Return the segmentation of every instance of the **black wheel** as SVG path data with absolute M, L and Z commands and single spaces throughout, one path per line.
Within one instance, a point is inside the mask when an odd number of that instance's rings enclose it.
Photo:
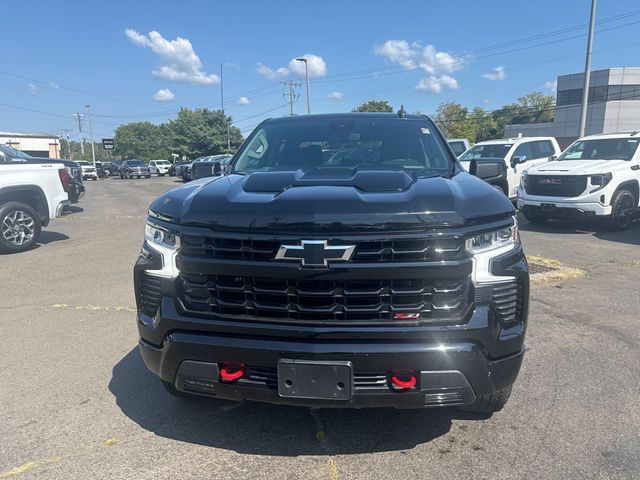
M 166 174 L 163 173 L 159 173 L 158 176 L 162 177 Z
M 549 218 L 543 215 L 527 213 L 523 213 L 524 216 L 529 223 L 536 224 L 543 224 L 547 222 L 548 219 Z
M 624 189 L 619 189 L 614 195 L 612 202 L 612 212 L 608 222 L 611 229 L 618 230 L 625 230 L 629 228 L 635 215 L 637 207 L 637 201 L 632 193 L 628 190 Z
M 92 177 L 93 182 L 94 181 L 97 181 L 98 179 L 98 177 Z
M 39 238 L 41 230 L 41 221 L 40 217 L 36 211 L 28 205 L 20 202 L 8 202 L 0 207 L 0 252 L 9 253 L 15 253 L 24 251 L 32 247 Z
M 463 408 L 464 410 L 472 412 L 490 415 L 501 410 L 506 405 L 511 393 L 512 387 L 510 384 L 509 386 L 486 395 L 478 396 L 473 404 Z
M 145 178 L 147 178 L 147 179 L 151 178 L 151 175 L 146 175 Z

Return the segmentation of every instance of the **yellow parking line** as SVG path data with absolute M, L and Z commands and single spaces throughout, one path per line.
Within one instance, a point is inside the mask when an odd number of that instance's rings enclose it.
M 117 306 L 105 306 L 87 305 L 83 305 L 75 306 L 67 304 L 55 304 L 51 306 L 54 308 L 67 309 L 78 310 L 101 311 L 109 311 L 132 312 L 136 312 L 136 308 Z
M 16 467 L 2 474 L 1 478 L 12 478 L 27 472 L 31 470 L 37 466 L 36 462 L 29 462 L 17 467 Z
M 331 458 L 328 463 L 329 475 L 329 479 L 332 480 L 339 480 L 339 477 L 337 465 L 335 459 Z

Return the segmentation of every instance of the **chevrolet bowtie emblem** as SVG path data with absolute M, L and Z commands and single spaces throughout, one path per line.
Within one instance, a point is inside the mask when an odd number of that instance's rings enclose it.
M 356 245 L 344 245 L 340 246 L 334 245 L 327 245 L 327 241 L 321 240 L 302 240 L 300 245 L 281 245 L 275 257 L 276 260 L 288 260 L 301 262 L 301 265 L 307 267 L 328 267 L 328 261 L 348 261 L 351 257 Z

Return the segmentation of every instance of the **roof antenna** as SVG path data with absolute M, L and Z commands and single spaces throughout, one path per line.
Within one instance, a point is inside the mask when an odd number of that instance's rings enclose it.
M 401 107 L 399 111 L 398 112 L 398 116 L 401 118 L 406 118 L 406 112 L 403 105 L 401 105 Z

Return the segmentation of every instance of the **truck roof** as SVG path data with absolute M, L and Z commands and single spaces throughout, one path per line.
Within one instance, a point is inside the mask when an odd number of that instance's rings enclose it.
M 628 132 L 621 132 L 613 133 L 599 134 L 589 135 L 581 138 L 586 139 L 595 139 L 618 138 L 635 138 L 640 139 L 640 131 L 632 131 Z
M 297 123 L 318 120 L 325 120 L 329 119 L 340 120 L 366 119 L 369 120 L 378 118 L 379 119 L 394 119 L 402 120 L 403 118 L 417 120 L 425 120 L 426 116 L 413 114 L 407 114 L 403 117 L 400 117 L 398 113 L 368 112 L 352 112 L 348 113 L 342 113 L 320 114 L 280 117 L 267 119 L 265 122 L 272 123 Z
M 555 140 L 555 137 L 512 137 L 514 138 L 509 138 L 489 140 L 476 143 L 474 146 L 481 145 L 501 144 L 506 143 L 512 143 L 514 144 L 518 142 L 526 140 L 527 141 L 551 140 Z

